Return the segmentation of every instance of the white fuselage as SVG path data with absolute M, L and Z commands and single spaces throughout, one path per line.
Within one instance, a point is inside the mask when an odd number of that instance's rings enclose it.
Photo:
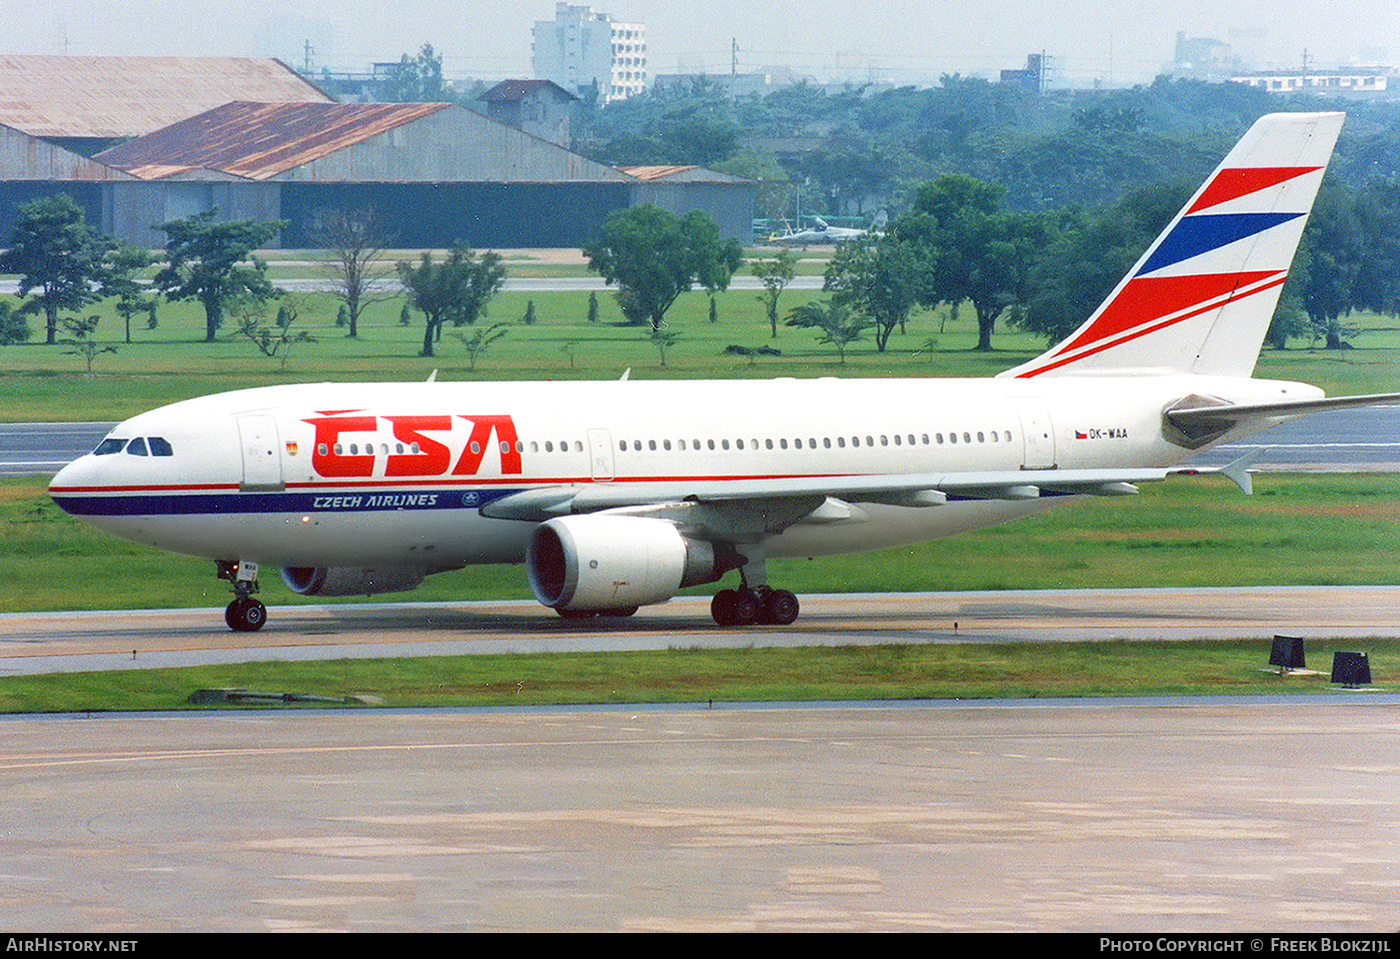
M 520 491 L 633 483 L 739 483 L 779 478 L 1173 466 L 1193 453 L 1165 439 L 1162 412 L 1193 393 L 1239 404 L 1314 398 L 1322 393 L 1308 385 L 1236 378 L 1138 374 L 1038 380 L 957 379 L 357 384 L 316 384 L 267 387 L 189 400 L 134 417 L 115 428 L 111 439 L 147 441 L 74 461 L 55 478 L 50 491 L 63 508 L 118 536 L 176 553 L 278 567 L 409 566 L 431 570 L 522 561 L 536 522 L 482 516 L 481 508 Z M 753 544 L 767 556 L 814 556 L 882 549 L 972 530 L 1034 513 L 1056 502 L 961 498 L 932 509 L 845 502 L 846 512 L 815 514 Z

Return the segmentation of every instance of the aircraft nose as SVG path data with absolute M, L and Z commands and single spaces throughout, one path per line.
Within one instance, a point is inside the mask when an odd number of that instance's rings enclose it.
M 51 481 L 48 487 L 50 498 L 66 512 L 76 515 L 73 498 L 70 494 L 91 484 L 91 467 L 88 461 L 90 454 L 78 459 L 61 468 Z

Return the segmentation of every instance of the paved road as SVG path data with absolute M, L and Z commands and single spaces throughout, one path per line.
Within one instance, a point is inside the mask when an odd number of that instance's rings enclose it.
M 179 666 L 248 661 L 566 651 L 728 647 L 1124 639 L 1267 638 L 1277 633 L 1333 642 L 1400 635 L 1400 587 L 1259 587 L 1245 588 L 1130 590 L 1066 590 L 819 595 L 802 596 L 803 615 L 792 627 L 721 631 L 710 621 L 707 598 L 684 598 L 644 609 L 628 620 L 564 621 L 532 601 L 511 602 L 356 604 L 272 608 L 266 628 L 255 634 L 232 633 L 225 627 L 221 608 L 154 611 L 0 614 L 0 675 Z M 1330 669 L 1330 654 L 1316 668 Z
M 1400 698 L 1336 694 L 1292 700 L 1114 701 L 520 710 L 205 713 L 0 718 L 1 921 L 8 932 L 247 931 L 965 931 L 1391 933 L 1400 925 L 1400 793 Z
M 1260 434 L 1244 442 L 1221 447 L 1195 458 L 1199 465 L 1223 465 L 1257 448 L 1261 454 L 1255 469 L 1321 471 L 1400 471 L 1400 406 L 1328 411 L 1299 419 Z M 0 475 L 50 475 L 76 457 L 93 449 L 114 424 L 110 423 L 78 423 L 32 424 L 0 424 Z

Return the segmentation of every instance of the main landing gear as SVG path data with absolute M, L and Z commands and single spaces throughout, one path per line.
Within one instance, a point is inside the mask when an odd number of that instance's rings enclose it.
M 797 619 L 800 606 L 798 599 L 792 592 L 780 589 L 773 589 L 766 585 L 766 560 L 760 555 L 749 554 L 740 568 L 741 583 L 739 589 L 723 589 L 714 596 L 711 605 L 711 613 L 714 620 L 721 627 L 764 625 L 789 625 Z
M 714 596 L 711 605 L 711 613 L 715 622 L 723 627 L 762 625 L 788 625 L 795 621 L 799 612 L 800 605 L 796 595 L 786 590 L 775 590 L 765 586 L 751 588 L 745 585 L 738 589 L 723 589 Z
M 231 581 L 235 598 L 227 607 L 225 613 L 226 622 L 232 630 L 240 632 L 254 632 L 262 628 L 266 621 L 267 613 L 265 605 L 252 596 L 258 589 L 257 577 L 259 568 L 256 564 L 219 561 L 217 565 L 219 578 Z

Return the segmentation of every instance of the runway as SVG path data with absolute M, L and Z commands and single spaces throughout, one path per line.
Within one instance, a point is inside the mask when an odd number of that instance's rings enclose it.
M 11 933 L 167 931 L 962 931 L 1394 933 L 1400 884 L 1399 700 L 1360 694 L 1301 700 L 1118 701 L 527 710 L 277 712 L 0 719 L 3 885 L 0 920 Z
M 819 595 L 802 597 L 803 614 L 793 626 L 721 630 L 709 619 L 708 598 L 683 598 L 644 609 L 630 619 L 565 620 L 533 602 L 355 604 L 272 608 L 267 626 L 258 633 L 235 633 L 225 628 L 222 609 L 65 613 L 0 614 L 0 675 L 181 666 L 250 661 L 600 650 L 632 650 L 700 647 L 1124 639 L 1268 638 L 1279 633 L 1313 640 L 1400 636 L 1400 587 L 1368 587 L 1279 587 L 1136 590 L 1060 590 Z

